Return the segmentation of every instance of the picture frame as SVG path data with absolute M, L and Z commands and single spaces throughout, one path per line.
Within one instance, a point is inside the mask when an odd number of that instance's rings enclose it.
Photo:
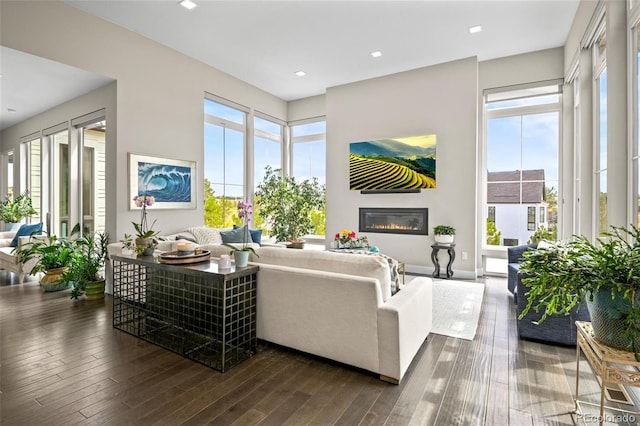
M 155 197 L 154 209 L 196 209 L 196 162 L 159 157 L 128 153 L 129 210 L 139 210 L 133 199 L 135 195 L 146 195 Z

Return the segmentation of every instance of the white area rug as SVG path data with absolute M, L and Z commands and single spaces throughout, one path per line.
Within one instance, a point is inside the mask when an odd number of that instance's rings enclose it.
M 444 335 L 467 340 L 473 340 L 477 329 L 482 303 L 485 285 L 481 283 L 434 279 L 433 284 L 433 322 L 432 333 Z

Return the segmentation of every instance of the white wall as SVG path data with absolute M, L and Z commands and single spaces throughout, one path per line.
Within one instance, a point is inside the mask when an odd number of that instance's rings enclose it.
M 425 207 L 429 209 L 429 236 L 420 236 L 367 233 L 372 244 L 380 247 L 381 251 L 406 263 L 410 270 L 427 272 L 433 269 L 430 257 L 433 225 L 446 224 L 456 227 L 456 260 L 453 266 L 456 276 L 475 277 L 476 237 L 476 171 L 477 69 L 475 57 L 345 85 L 329 88 L 326 95 L 327 129 L 327 231 L 328 237 L 345 228 L 358 230 L 358 207 Z M 364 140 L 418 135 L 437 134 L 437 189 L 423 189 L 420 194 L 387 194 L 365 195 L 349 190 L 349 143 Z M 462 252 L 467 252 L 467 260 L 462 259 Z
M 112 236 L 132 231 L 131 222 L 138 219 L 138 212 L 129 211 L 127 152 L 186 160 L 197 160 L 197 182 L 203 182 L 203 99 L 205 91 L 221 96 L 281 119 L 287 119 L 287 106 L 286 102 L 220 71 L 122 28 L 87 14 L 59 1 L 1 1 L 0 6 L 0 38 L 2 45 L 114 78 L 117 82 L 117 119 L 109 120 L 110 131 L 115 131 L 114 143 L 108 143 L 108 164 L 107 177 L 110 187 L 107 218 L 118 222 L 107 228 Z M 156 229 L 166 233 L 180 230 L 186 224 L 203 224 L 203 188 L 198 185 L 198 207 L 193 210 L 154 210 L 150 212 L 152 220 L 157 219 Z

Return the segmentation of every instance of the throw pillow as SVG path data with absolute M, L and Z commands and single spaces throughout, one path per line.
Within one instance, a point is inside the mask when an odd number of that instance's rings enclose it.
M 225 231 L 221 231 L 220 234 L 221 234 L 223 243 L 227 244 L 230 243 L 251 243 L 252 239 L 247 226 L 242 226 L 244 227 L 239 227 L 231 230 Z
M 200 245 L 217 244 L 221 244 L 223 243 L 220 231 L 217 229 L 204 226 L 197 227 L 193 227 L 186 230 L 196 238 L 197 243 Z
M 25 236 L 29 236 L 33 234 L 40 234 L 42 231 L 42 223 L 38 223 L 36 224 L 22 224 L 16 233 L 13 239 L 10 244 L 10 247 L 17 247 L 18 243 L 19 237 Z
M 249 229 L 249 231 L 251 238 L 252 242 L 261 245 L 262 230 L 260 229 Z M 239 226 L 234 224 L 232 229 L 236 229 L 240 228 Z

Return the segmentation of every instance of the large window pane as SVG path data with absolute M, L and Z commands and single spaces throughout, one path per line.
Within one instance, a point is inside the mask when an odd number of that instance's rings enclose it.
M 53 199 L 54 205 L 54 210 L 53 233 L 58 236 L 69 236 L 70 229 L 69 218 L 69 142 L 69 133 L 67 129 L 51 136 L 53 141 L 54 165 L 54 195 Z
M 291 157 L 292 155 L 291 173 L 296 179 L 301 180 L 317 178 L 320 184 L 324 185 L 326 181 L 326 121 L 316 122 L 291 126 L 292 138 L 292 142 Z
M 282 169 L 282 151 L 283 129 L 282 125 L 259 117 L 254 117 L 254 130 L 255 134 L 254 141 L 254 189 L 263 180 L 265 173 L 265 168 L 269 166 L 274 169 Z
M 490 244 L 510 245 L 523 244 L 535 238 L 555 239 L 557 235 L 558 210 L 557 206 L 559 174 L 560 94 L 535 95 L 530 98 L 507 99 L 515 95 L 507 93 L 492 95 L 495 100 L 487 105 L 486 135 L 487 187 L 487 240 Z M 557 84 L 554 90 L 559 91 Z
M 207 226 L 216 227 L 229 227 L 233 225 L 237 211 L 237 202 L 245 197 L 244 177 L 245 173 L 245 130 L 246 116 L 244 112 L 205 98 L 204 103 L 205 116 L 204 129 L 204 221 Z
M 607 190 L 606 181 L 607 159 L 607 69 L 605 68 L 597 79 L 598 94 L 597 95 L 598 114 L 597 118 L 598 122 L 598 129 L 597 146 L 598 152 L 596 158 L 596 175 L 599 182 L 596 194 L 599 200 L 596 204 L 598 211 L 596 224 L 598 233 L 601 234 L 607 231 L 607 211 L 606 194 Z
M 83 151 L 82 207 L 83 230 L 86 232 L 105 231 L 106 226 L 106 140 L 105 136 L 106 126 L 105 120 L 82 127 Z
M 29 193 L 32 199 L 32 205 L 37 212 L 37 214 L 31 217 L 31 222 L 34 223 L 43 222 L 42 213 L 42 171 L 41 166 L 42 148 L 41 139 L 36 139 L 27 143 L 27 148 L 29 159 L 28 169 L 29 177 Z

